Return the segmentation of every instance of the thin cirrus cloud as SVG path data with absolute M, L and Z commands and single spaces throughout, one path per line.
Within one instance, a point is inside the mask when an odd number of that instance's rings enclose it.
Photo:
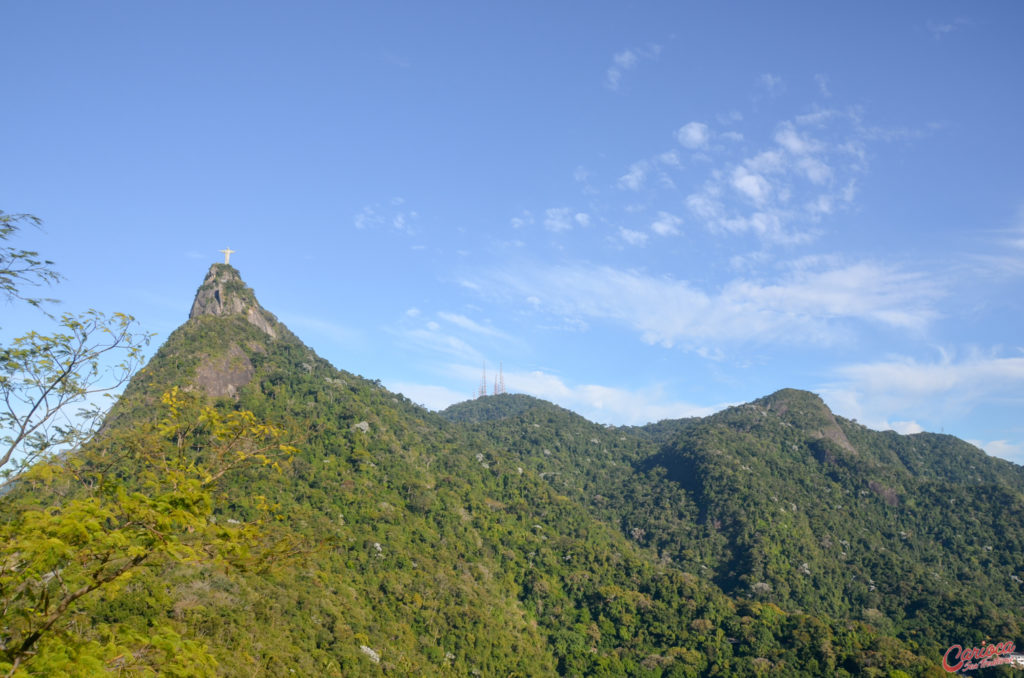
M 680 401 L 667 401 L 665 392 L 656 386 L 642 389 L 631 389 L 594 384 L 570 384 L 560 377 L 545 371 L 505 371 L 504 376 L 506 387 L 512 391 L 529 393 L 537 397 L 551 401 L 576 412 L 594 422 L 639 425 L 661 420 L 693 416 L 707 416 L 729 405 L 702 406 Z
M 491 326 L 482 324 L 462 314 L 446 311 L 440 311 L 435 314 L 438 321 L 430 320 L 423 322 L 421 318 L 422 312 L 417 309 L 410 309 L 405 312 L 404 326 L 396 331 L 402 343 L 432 353 L 446 355 L 463 359 L 469 357 L 475 362 L 484 356 L 467 339 L 472 340 L 474 335 L 479 339 L 483 338 L 510 341 L 511 337 L 506 333 Z
M 431 321 L 422 326 L 402 329 L 397 332 L 400 343 L 430 353 L 446 355 L 460 359 L 471 359 L 475 361 L 482 358 L 481 353 L 464 340 L 458 337 L 443 331 L 438 323 Z
M 463 315 L 449 312 L 438 312 L 438 317 L 456 326 L 474 333 L 494 337 L 507 338 L 506 334 L 492 327 L 482 325 Z
M 1024 444 L 1016 444 L 1003 439 L 988 442 L 973 440 L 967 441 L 984 450 L 991 455 L 1012 461 L 1020 465 L 1024 465 Z
M 1018 211 L 1018 223 L 1012 228 L 1002 231 L 993 243 L 989 243 L 989 248 L 998 250 L 969 255 L 969 259 L 974 263 L 973 270 L 974 275 L 980 277 L 1015 277 L 1024 275 L 1024 205 Z
M 633 389 L 596 384 L 572 384 L 560 376 L 544 370 L 517 370 L 503 369 L 503 380 L 508 392 L 526 393 L 549 401 L 571 410 L 594 422 L 636 425 L 667 419 L 695 416 L 707 416 L 728 406 L 733 403 L 705 406 L 667 399 L 663 389 L 657 386 Z M 410 382 L 389 383 L 388 387 L 431 409 L 440 410 L 467 399 L 468 394 L 481 378 L 481 364 L 461 363 L 444 366 L 444 373 L 466 383 L 466 394 L 446 387 Z
M 892 429 L 902 433 L 920 432 L 924 428 L 915 421 L 894 421 L 889 418 L 898 413 L 928 412 L 933 420 L 928 425 L 937 426 L 943 419 L 959 417 L 1018 392 L 1024 384 L 1024 357 L 974 351 L 959 360 L 952 352 L 942 351 L 938 360 L 924 361 L 911 357 L 897 356 L 877 361 L 845 365 L 834 369 L 835 380 L 819 389 L 822 396 L 841 414 L 859 419 L 863 423 L 875 429 Z M 989 442 L 973 441 L 991 454 L 1024 462 L 1024 449 L 1001 440 Z
M 937 316 L 931 304 L 941 291 L 924 276 L 869 262 L 865 262 L 825 269 L 795 268 L 774 283 L 736 279 L 716 291 L 706 291 L 684 281 L 605 266 L 567 265 L 511 271 L 491 281 L 494 288 L 533 299 L 533 308 L 566 317 L 604 320 L 625 326 L 639 333 L 644 342 L 668 347 L 679 345 L 698 350 L 706 342 L 813 344 L 833 344 L 847 336 L 849 322 L 856 321 L 902 330 L 921 331 Z
M 403 381 L 396 381 L 385 384 L 390 391 L 404 395 L 414 402 L 432 410 L 441 410 L 455 403 L 471 398 L 472 389 L 467 388 L 465 392 L 456 391 L 444 386 Z
M 945 353 L 939 362 L 923 363 L 911 358 L 897 359 L 845 366 L 837 369 L 836 373 L 859 391 L 875 394 L 879 393 L 900 394 L 906 397 L 921 398 L 952 392 L 964 393 L 983 392 L 991 394 L 1015 386 L 1024 385 L 1024 357 L 971 356 L 964 360 L 957 362 Z

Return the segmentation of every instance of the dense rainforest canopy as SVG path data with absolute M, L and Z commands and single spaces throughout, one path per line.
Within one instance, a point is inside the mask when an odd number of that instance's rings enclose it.
M 15 675 L 93 675 L 100 670 L 145 674 L 257 676 L 437 675 L 442 676 L 940 676 L 946 648 L 1008 642 L 1024 646 L 1024 470 L 948 435 L 880 433 L 834 415 L 815 394 L 787 389 L 711 416 L 632 427 L 603 427 L 547 402 L 516 394 L 483 397 L 434 413 L 321 359 L 260 305 L 233 267 L 215 263 L 197 294 L 190 319 L 175 331 L 131 383 L 91 442 L 49 464 L 56 470 L 20 480 L 0 501 L 5 529 L 26 534 L 71 508 L 131 507 L 150 522 L 120 514 L 80 515 L 78 529 L 110 536 L 106 563 L 142 558 L 111 586 L 77 598 L 14 669 Z M 29 624 L 82 560 L 90 540 L 56 532 L 46 568 L 29 568 L 25 553 L 4 552 L 7 574 L 22 567 L 21 580 L 3 579 L 5 651 L 11 658 L 19 624 Z M 1005 666 L 985 675 L 1011 675 Z

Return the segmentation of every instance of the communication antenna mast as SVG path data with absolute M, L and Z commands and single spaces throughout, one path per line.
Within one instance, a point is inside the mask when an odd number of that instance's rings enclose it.
M 482 366 L 482 376 L 480 386 L 477 397 L 482 397 L 487 395 L 486 361 L 483 361 Z
M 503 376 L 503 363 L 499 362 L 499 372 L 495 380 L 495 386 L 494 391 L 495 395 L 504 394 L 506 393 L 504 381 Z

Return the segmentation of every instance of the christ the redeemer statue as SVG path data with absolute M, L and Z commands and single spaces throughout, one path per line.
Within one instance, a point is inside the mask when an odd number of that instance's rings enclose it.
M 229 264 L 230 255 L 236 251 L 229 249 L 231 248 L 227 248 L 227 249 L 218 250 L 223 253 L 224 253 L 225 257 L 225 261 L 224 262 L 225 264 Z

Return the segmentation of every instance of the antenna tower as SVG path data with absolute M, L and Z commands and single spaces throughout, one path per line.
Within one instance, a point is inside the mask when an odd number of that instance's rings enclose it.
M 499 372 L 495 379 L 494 395 L 497 395 L 506 393 L 504 381 L 503 376 L 503 364 L 499 361 Z
M 482 397 L 487 395 L 487 386 L 486 367 L 486 363 L 487 362 L 483 361 L 482 366 L 482 376 L 479 390 L 476 397 Z

